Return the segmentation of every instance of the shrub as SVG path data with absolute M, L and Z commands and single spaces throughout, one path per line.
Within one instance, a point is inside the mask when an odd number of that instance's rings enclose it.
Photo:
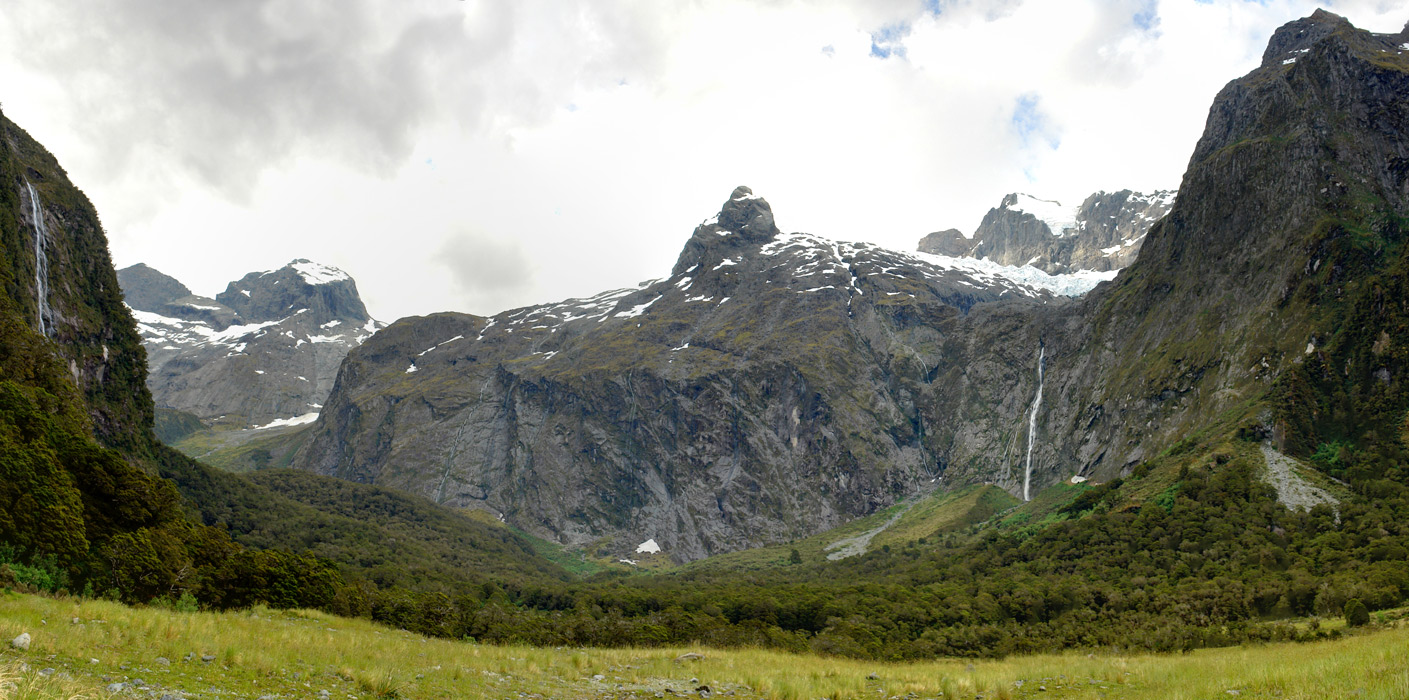
M 1363 626 L 1369 622 L 1370 618 L 1368 608 L 1358 599 L 1355 598 L 1348 600 L 1344 607 L 1344 615 L 1347 625 L 1351 627 Z

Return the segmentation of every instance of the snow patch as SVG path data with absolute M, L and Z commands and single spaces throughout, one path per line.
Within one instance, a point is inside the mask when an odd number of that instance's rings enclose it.
M 445 341 L 439 343 L 419 353 L 418 356 L 423 356 L 428 353 L 433 351 L 442 346 L 464 338 L 464 335 L 458 335 Z
M 252 428 L 252 430 L 260 430 L 272 428 L 293 426 L 306 424 L 314 422 L 320 415 L 317 411 L 289 418 L 277 419 L 265 425 Z
M 649 301 L 622 312 L 615 314 L 615 318 L 633 318 L 641 315 L 652 305 L 662 297 L 658 296 Z
M 413 373 L 419 371 L 416 365 L 413 361 L 404 372 L 408 374 Z
M 661 548 L 653 538 L 647 540 L 636 547 L 636 553 L 645 553 L 652 554 L 661 552 Z
M 350 276 L 337 268 L 305 260 L 297 260 L 290 263 L 289 267 L 293 268 L 308 284 L 317 286 L 334 282 L 351 280 Z
M 1074 209 L 1062 206 L 1059 202 L 1039 199 L 1023 193 L 1016 193 L 1016 202 L 1006 208 L 1009 210 L 1027 213 L 1042 221 L 1054 235 L 1060 237 L 1064 235 L 1067 229 L 1073 229 L 1077 227 Z
M 992 261 L 969 258 L 955 258 L 916 252 L 906 255 L 946 270 L 953 270 L 966 273 L 972 278 L 987 285 L 1003 280 L 1010 281 L 1029 288 L 1042 289 L 1063 296 L 1079 296 L 1088 292 L 1101 282 L 1114 279 L 1119 271 L 1115 270 L 1100 272 L 1088 270 L 1079 270 L 1071 274 L 1050 275 L 1039 269 L 1028 266 L 1005 266 Z

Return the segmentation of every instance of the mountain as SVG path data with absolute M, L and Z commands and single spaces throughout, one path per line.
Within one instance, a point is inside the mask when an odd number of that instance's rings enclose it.
M 200 605 L 223 609 L 264 602 L 277 607 L 314 607 L 370 617 L 393 607 L 404 610 L 454 594 L 461 601 L 491 596 L 496 586 L 564 581 L 567 572 L 539 554 L 540 544 L 498 524 L 439 507 L 423 499 L 305 473 L 263 472 L 255 479 L 211 470 L 154 439 L 153 401 L 146 387 L 146 355 L 133 316 L 147 314 L 126 306 L 96 211 L 49 152 L 0 112 L 0 573 L 4 586 L 102 595 L 132 602 L 171 602 L 189 595 Z M 297 260 L 291 267 L 234 282 L 219 301 L 194 298 L 183 285 L 143 265 L 127 269 L 128 302 L 169 313 L 193 335 L 247 318 L 268 318 L 297 303 L 286 315 L 369 323 L 353 284 L 331 269 Z M 297 332 L 298 325 L 265 325 Z
M 1345 333 L 1334 320 L 1364 304 L 1329 253 L 1382 256 L 1396 248 L 1404 206 L 1405 96 L 1401 38 L 1358 31 L 1336 15 L 1320 13 L 1277 31 L 1263 65 L 1219 93 L 1175 203 L 1148 231 L 1138 259 L 1110 283 L 1076 299 L 1055 295 L 1072 277 L 1015 278 L 1037 271 L 984 261 L 913 255 L 779 231 L 767 203 L 743 187 L 689 238 L 670 277 L 630 289 L 482 318 L 457 313 L 403 319 L 350 354 L 328 405 L 292 461 L 303 469 L 422 493 L 439 502 L 488 510 L 525 529 L 564 544 L 611 543 L 623 555 L 650 538 L 678 561 L 805 536 L 928 490 L 991 482 L 1022 498 L 1072 476 L 1113 479 L 1211 426 L 1274 438 L 1274 447 L 1304 456 L 1325 438 L 1308 382 L 1291 378 L 1311 367 L 1337 367 L 1321 349 Z M 1167 199 L 1118 194 L 1090 198 L 1084 208 L 1091 236 L 1131 237 Z M 1337 390 L 1398 395 L 1398 366 L 1383 353 L 1351 362 L 1359 383 Z M 1015 196 L 998 214 L 1041 234 L 1052 227 Z M 1398 328 L 1385 328 L 1384 348 L 1397 348 Z M 1338 414 L 1371 416 L 1360 403 Z M 1102 212 L 1114 225 L 1092 223 Z
M 1011 266 L 1031 265 L 1054 275 L 1079 270 L 1106 271 L 1119 270 L 1133 262 L 1150 227 L 1170 210 L 1175 197 L 1175 191 L 1158 191 L 1149 195 L 1122 190 L 1114 193 L 1099 192 L 1091 195 L 1076 209 L 1064 208 L 1059 202 L 1044 200 L 1020 193 L 1007 194 L 997 207 L 989 210 L 972 237 L 964 237 L 956 228 L 932 233 L 919 240 L 918 250 L 941 256 L 980 258 Z
M 987 305 L 1014 315 L 1021 310 L 1072 305 L 1066 293 L 1088 289 L 1096 280 L 1058 277 L 976 261 L 949 260 L 779 232 L 767 201 L 740 186 L 716 216 L 695 229 L 669 276 L 634 288 L 505 312 L 490 319 L 451 313 L 399 320 L 350 353 L 320 419 L 291 464 L 313 471 L 412 491 L 453 506 L 485 509 L 536 535 L 574 546 L 609 538 L 622 556 L 652 538 L 672 556 L 683 560 L 811 534 L 935 487 L 955 457 L 947 415 L 960 407 L 937 407 L 935 372 L 971 309 Z M 1011 386 L 1023 370 L 1006 364 L 993 369 Z
M 369 317 L 352 277 L 335 268 L 300 259 L 276 270 L 249 273 L 213 299 L 197 296 L 176 280 L 141 263 L 118 271 L 118 279 L 146 346 L 149 368 L 147 383 L 158 405 L 195 416 L 206 424 L 239 429 L 296 424 L 313 420 L 331 390 L 339 365 L 349 349 L 356 347 L 385 325 Z

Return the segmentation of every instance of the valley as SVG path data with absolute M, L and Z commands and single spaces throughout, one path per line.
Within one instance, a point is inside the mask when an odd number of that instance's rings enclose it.
M 561 697 L 1404 697 L 1409 561 L 1409 31 L 1373 34 L 1322 10 L 1275 30 L 1257 67 L 1219 91 L 1178 191 L 1094 193 L 1075 209 L 1017 192 L 1004 197 L 970 238 L 953 230 L 928 235 L 915 253 L 780 229 L 770 202 L 743 185 L 688 233 L 670 270 L 635 286 L 484 315 L 446 311 L 382 322 L 371 318 L 350 273 L 303 258 L 235 280 L 213 299 L 142 263 L 115 271 L 97 210 L 45 147 L 0 113 L 0 697 L 278 698 Z

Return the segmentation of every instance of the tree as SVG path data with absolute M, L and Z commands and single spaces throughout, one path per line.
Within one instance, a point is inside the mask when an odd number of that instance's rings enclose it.
M 1365 605 L 1357 598 L 1353 598 L 1346 602 L 1343 610 L 1345 619 L 1348 626 L 1353 627 L 1363 626 L 1369 622 L 1369 612 Z

